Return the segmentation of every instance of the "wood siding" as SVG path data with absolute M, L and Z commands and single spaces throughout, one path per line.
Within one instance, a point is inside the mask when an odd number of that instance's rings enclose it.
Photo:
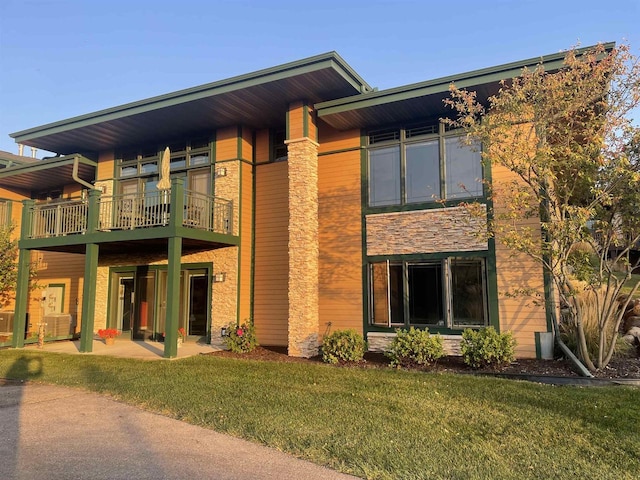
M 320 152 L 327 152 L 346 149 L 355 149 L 350 151 L 319 156 L 319 334 L 323 336 L 326 332 L 350 328 L 363 333 L 362 240 L 361 199 L 360 167 L 361 160 L 359 131 L 339 132 L 321 123 L 320 128 Z
M 238 128 L 234 126 L 222 129 L 216 131 L 216 162 L 227 160 L 236 159 L 238 158 Z
M 516 351 L 516 355 L 523 358 L 536 356 L 535 341 L 535 332 L 546 332 L 547 328 L 544 304 L 544 287 L 542 266 L 524 254 L 516 254 L 502 244 L 498 235 L 496 241 L 496 262 L 500 328 L 502 332 L 511 331 L 516 339 L 518 344 Z M 507 168 L 492 165 L 492 173 L 494 188 L 496 193 L 495 204 L 496 213 L 500 211 L 501 207 L 507 199 L 500 195 L 500 184 L 505 183 L 516 177 Z M 506 294 L 515 288 L 522 289 L 531 289 L 538 293 L 539 297 L 519 296 L 511 297 Z M 526 219 L 520 221 L 517 226 L 530 227 L 536 231 L 540 231 L 539 221 L 535 219 Z M 540 305 L 533 304 L 536 299 Z
M 85 256 L 81 254 L 74 254 L 55 252 L 32 251 L 31 255 L 32 261 L 38 265 L 36 283 L 37 287 L 30 292 L 27 310 L 29 315 L 29 331 L 34 333 L 37 329 L 42 317 L 42 305 L 41 300 L 44 288 L 51 284 L 61 284 L 65 285 L 62 312 L 72 314 L 76 323 L 76 332 L 80 331 L 82 296 Z
M 240 303 L 238 307 L 240 323 L 251 318 L 251 291 L 252 231 L 252 214 L 253 192 L 253 166 L 244 162 L 239 165 L 242 170 L 241 181 L 241 226 L 240 263 L 239 268 L 240 276 L 239 295 Z
M 254 318 L 259 342 L 264 345 L 286 346 L 288 341 L 288 191 L 287 162 L 280 162 L 271 164 L 256 166 L 256 205 L 255 236 L 254 299 Z

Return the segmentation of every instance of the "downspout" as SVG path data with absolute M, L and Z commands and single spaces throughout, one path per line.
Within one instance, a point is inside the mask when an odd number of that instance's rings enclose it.
M 556 306 L 555 298 L 555 294 L 549 280 L 549 275 L 548 270 L 545 266 L 545 283 L 547 283 L 547 287 L 545 291 L 550 312 L 549 312 L 552 322 L 555 340 L 558 346 L 566 357 L 574 366 L 580 375 L 584 377 L 593 378 L 593 376 L 590 372 L 561 339 L 557 318 L 555 304 Z
M 549 268 L 548 254 L 544 253 L 543 275 L 546 313 L 551 319 L 555 340 L 558 346 L 567 358 L 574 366 L 582 377 L 593 378 L 591 373 L 561 339 L 556 312 L 556 306 L 555 293 L 552 281 L 552 273 Z M 547 212 L 547 203 L 545 198 L 543 197 L 540 209 L 540 219 L 544 222 L 548 221 L 549 216 Z M 548 240 L 547 233 L 543 228 L 542 233 L 544 240 Z
M 77 155 L 74 159 L 72 174 L 72 179 L 78 183 L 86 187 L 90 190 L 96 190 L 95 186 L 81 179 L 78 175 L 79 162 L 79 158 Z

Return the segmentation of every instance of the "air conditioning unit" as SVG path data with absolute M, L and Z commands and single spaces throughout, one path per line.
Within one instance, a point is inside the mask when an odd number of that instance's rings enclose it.
M 14 317 L 15 315 L 13 311 L 5 311 L 0 313 L 0 333 L 12 333 L 13 329 Z
M 75 332 L 75 319 L 70 313 L 61 313 L 59 314 L 48 314 L 43 317 L 43 321 L 45 324 L 45 335 L 55 337 L 65 337 L 72 336 Z

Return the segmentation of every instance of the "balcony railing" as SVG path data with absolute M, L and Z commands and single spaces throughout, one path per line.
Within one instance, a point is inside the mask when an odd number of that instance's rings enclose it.
M 176 225 L 223 234 L 231 233 L 233 206 L 231 201 L 195 192 L 183 190 L 183 201 L 171 203 L 171 190 L 136 194 L 119 194 L 100 197 L 95 204 L 97 211 L 97 224 L 94 230 L 105 231 L 128 230 L 169 225 L 174 214 Z M 29 207 L 30 231 L 28 238 L 37 239 L 87 233 L 91 210 L 89 199 L 63 201 L 53 204 L 35 204 Z

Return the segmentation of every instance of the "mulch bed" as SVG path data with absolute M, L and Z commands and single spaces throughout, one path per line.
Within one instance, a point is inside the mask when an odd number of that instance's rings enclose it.
M 512 374 L 537 376 L 580 377 L 573 369 L 571 363 L 563 359 L 553 360 L 520 359 L 507 366 L 496 369 L 482 369 L 474 370 L 464 364 L 461 357 L 448 356 L 440 359 L 433 365 L 427 367 L 421 366 L 410 367 L 411 370 L 434 372 L 461 373 Z M 285 347 L 258 347 L 253 351 L 246 354 L 236 354 L 229 351 L 214 352 L 207 355 L 231 358 L 239 358 L 262 361 L 310 363 L 322 363 L 322 358 L 318 356 L 307 359 L 287 356 Z M 594 374 L 595 378 L 612 379 L 640 379 L 640 355 L 636 358 L 614 358 L 605 369 Z M 352 364 L 345 364 L 344 367 L 375 368 L 389 368 L 389 360 L 381 353 L 367 352 L 363 361 Z

